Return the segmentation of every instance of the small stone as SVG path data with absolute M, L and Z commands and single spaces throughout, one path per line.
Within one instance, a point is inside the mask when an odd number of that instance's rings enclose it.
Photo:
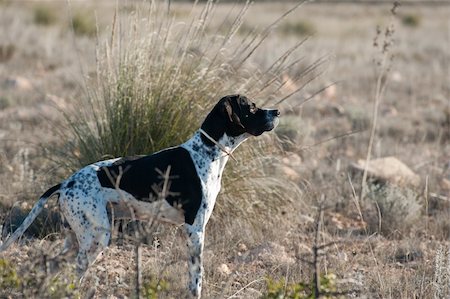
M 386 157 L 384 158 L 374 159 L 368 162 L 367 167 L 367 174 L 372 177 L 376 179 L 389 182 L 398 185 L 412 185 L 416 187 L 420 185 L 420 177 L 416 174 L 405 164 L 395 157 Z M 365 167 L 365 160 L 359 160 L 358 162 L 351 165 L 352 168 L 359 171 L 364 171 Z
M 302 162 L 302 160 L 300 156 L 294 153 L 291 153 L 282 159 L 282 160 L 285 165 L 292 166 L 300 166 Z
M 232 273 L 228 266 L 227 265 L 223 263 L 224 264 L 222 264 L 217 267 L 217 271 L 222 275 L 227 276 L 231 274 Z
M 446 191 L 450 191 L 450 179 L 443 178 L 440 183 L 440 187 Z
M 21 90 L 25 90 L 27 91 L 32 89 L 33 87 L 32 83 L 27 79 L 23 77 L 18 76 L 16 77 L 11 77 L 6 79 L 3 83 L 4 87 L 14 89 Z
M 283 166 L 281 169 L 282 173 L 289 179 L 292 180 L 296 180 L 300 179 L 300 176 L 297 171 L 296 171 L 290 167 L 286 166 Z
M 240 243 L 238 246 L 238 251 L 240 252 L 244 252 L 248 250 L 247 246 L 243 243 Z

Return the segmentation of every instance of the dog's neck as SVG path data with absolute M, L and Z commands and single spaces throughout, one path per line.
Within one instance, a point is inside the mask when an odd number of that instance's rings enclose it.
M 209 163 L 218 162 L 226 163 L 229 157 L 238 146 L 250 136 L 247 134 L 243 134 L 236 137 L 229 136 L 225 133 L 217 140 L 215 142 L 208 140 L 208 142 L 205 142 L 205 138 L 206 132 L 201 130 L 195 132 L 194 136 L 182 145 L 182 146 L 190 151 L 192 155 L 198 155 L 202 159 L 208 161 Z
M 198 130 L 193 137 L 180 146 L 189 151 L 199 176 L 203 182 L 212 181 L 218 182 L 220 187 L 220 182 L 224 168 L 229 158 L 228 154 L 224 152 L 232 153 L 239 145 L 249 137 L 249 135 L 245 134 L 235 137 L 230 137 L 225 134 L 217 140 L 217 143 L 221 145 L 222 149 L 217 145 L 213 143 L 206 144 L 204 141 L 204 137 L 200 130 Z

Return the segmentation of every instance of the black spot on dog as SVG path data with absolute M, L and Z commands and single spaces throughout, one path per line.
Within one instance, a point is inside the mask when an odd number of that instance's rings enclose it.
M 109 166 L 102 167 L 97 172 L 97 177 L 101 185 L 106 188 L 115 189 L 115 183 L 114 178 L 121 176 L 118 187 L 132 195 L 136 199 L 144 201 L 150 201 L 158 198 L 158 189 L 153 187 L 164 184 L 164 179 L 159 172 L 165 172 L 170 166 L 170 171 L 169 175 L 170 185 L 169 194 L 166 198 L 167 202 L 173 206 L 180 206 L 184 212 L 185 222 L 192 225 L 194 221 L 201 204 L 202 195 L 202 191 L 199 177 L 192 159 L 188 151 L 181 147 L 173 147 L 148 156 L 125 158 L 118 160 Z
M 192 149 L 196 152 L 198 152 L 200 150 L 200 146 L 196 143 L 194 143 L 192 147 Z

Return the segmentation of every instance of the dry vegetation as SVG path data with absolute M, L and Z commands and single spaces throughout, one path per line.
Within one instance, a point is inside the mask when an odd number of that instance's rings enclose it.
M 9 211 L 14 204 L 28 208 L 48 186 L 57 182 L 82 164 L 109 155 L 141 153 L 178 143 L 195 129 L 212 103 L 222 94 L 242 92 L 256 98 L 257 102 L 274 105 L 283 98 L 293 94 L 277 106 L 283 111 L 276 139 L 268 136 L 262 141 L 245 144 L 236 155 L 238 163 L 231 161 L 215 213 L 207 228 L 204 298 L 307 298 L 314 288 L 314 273 L 321 282 L 320 292 L 337 296 L 363 298 L 445 298 L 450 296 L 450 84 L 450 7 L 401 6 L 393 18 L 390 6 L 305 4 L 286 17 L 264 38 L 266 28 L 294 5 L 281 3 L 252 4 L 242 17 L 243 5 L 223 4 L 211 6 L 210 18 L 192 37 L 180 22 L 202 14 L 203 3 L 191 12 L 192 4 L 176 2 L 169 7 L 161 4 L 153 16 L 147 6 L 132 2 L 117 5 L 104 0 L 90 6 L 52 2 L 18 3 L 0 0 L 0 108 L 0 219 L 7 221 Z M 54 229 L 16 244 L 0 256 L 0 297 L 22 298 L 103 297 L 135 297 L 135 259 L 132 241 L 118 237 L 80 283 L 76 280 L 73 271 L 73 256 L 61 257 L 56 255 L 62 247 L 60 231 Z M 154 228 L 142 250 L 143 295 L 149 298 L 183 298 L 186 282 L 185 247 L 180 231 L 172 227 L 159 226 Z M 133 134 L 133 149 L 100 147 L 106 144 L 126 142 L 101 128 L 94 118 L 108 110 L 116 121 L 114 100 L 123 95 L 150 100 L 146 105 L 133 107 L 145 117 L 158 114 L 157 110 L 142 111 L 156 98 L 167 101 L 166 109 L 185 113 L 181 119 L 189 119 L 189 126 L 180 124 L 178 115 L 172 120 L 184 130 L 166 137 L 150 123 L 134 123 L 135 127 L 147 126 L 159 143 L 139 141 Z M 170 43 L 152 52 L 151 31 L 163 36 L 167 27 L 179 33 L 180 44 Z M 263 40 L 254 53 L 235 54 L 234 49 L 240 49 L 255 36 Z M 366 163 L 371 136 L 370 160 L 394 156 L 407 165 L 410 172 L 390 158 L 383 166 Z M 314 248 L 323 253 L 312 266 Z M 287 52 L 284 63 L 270 67 Z M 291 53 L 298 43 L 311 34 L 310 38 Z M 183 36 L 191 37 L 191 43 L 183 44 Z M 200 71 L 209 62 L 206 74 Z M 214 46 L 226 41 L 224 48 Z M 330 86 L 312 98 L 315 92 Z M 177 53 L 190 53 L 187 58 Z M 163 88 L 170 81 L 170 89 Z

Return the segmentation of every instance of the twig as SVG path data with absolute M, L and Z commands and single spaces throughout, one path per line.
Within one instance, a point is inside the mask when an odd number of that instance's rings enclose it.
M 141 249 L 141 239 L 137 237 L 137 240 L 135 248 L 136 268 L 136 298 L 140 299 L 141 297 L 142 274 L 141 267 L 142 258 Z M 137 229 L 136 231 L 136 235 L 138 235 Z
M 314 274 L 313 278 L 314 292 L 313 294 L 314 298 L 319 298 L 320 294 L 320 275 L 319 260 L 319 256 L 318 251 L 319 253 L 318 245 L 321 227 L 323 215 L 323 211 L 322 206 L 320 206 L 318 216 L 316 222 L 315 233 L 314 244 L 312 249 L 313 253 L 313 258 Z
M 372 113 L 372 122 L 369 141 L 364 165 L 363 178 L 362 176 L 361 187 L 360 200 L 362 200 L 366 194 L 367 184 L 366 185 L 368 165 L 371 158 L 373 144 L 378 123 L 378 115 L 380 103 L 387 85 L 386 77 L 390 70 L 391 58 L 393 57 L 389 55 L 390 46 L 392 43 L 392 36 L 394 32 L 393 19 L 396 14 L 396 9 L 399 3 L 395 1 L 391 13 L 391 20 L 390 25 L 385 29 L 384 40 L 381 50 L 382 57 L 379 63 L 380 71 L 377 77 L 374 102 Z M 382 30 L 378 27 L 377 30 L 377 34 L 374 40 L 374 47 L 378 47 L 378 37 Z
M 319 205 L 319 209 L 315 223 L 315 230 L 314 241 L 313 245 L 311 249 L 312 253 L 312 260 L 308 260 L 303 258 L 299 256 L 298 252 L 296 250 L 296 259 L 307 264 L 309 266 L 313 268 L 313 276 L 312 285 L 308 283 L 311 288 L 311 293 L 308 298 L 318 298 L 326 296 L 338 296 L 347 295 L 353 293 L 359 293 L 359 290 L 346 290 L 342 291 L 330 292 L 325 290 L 321 291 L 320 280 L 321 277 L 320 272 L 320 259 L 328 253 L 324 250 L 328 247 L 335 245 L 339 243 L 343 243 L 343 241 L 334 241 L 322 244 L 319 244 L 320 234 L 322 227 L 324 211 L 326 207 L 325 208 L 322 203 Z M 323 194 L 321 200 L 323 203 Z
M 296 107 L 301 106 L 315 97 L 327 89 L 333 86 L 338 84 L 341 81 L 336 81 L 316 91 L 311 95 L 308 97 L 301 100 L 300 101 L 299 103 L 293 106 L 294 107 Z
M 429 193 L 428 187 L 429 177 L 427 174 L 426 178 L 424 191 L 425 207 L 426 216 L 425 219 L 425 231 L 426 235 L 428 234 L 428 230 L 429 208 L 429 204 L 428 191 Z
M 227 298 L 236 298 L 237 295 L 244 290 L 253 284 L 260 282 L 264 280 L 264 278 L 259 278 L 257 279 L 252 281 L 247 284 L 237 291 L 232 295 Z
M 348 132 L 335 136 L 325 139 L 313 144 L 304 146 L 299 149 L 301 151 L 307 150 L 311 148 L 328 142 L 337 139 L 353 135 L 364 131 L 362 130 L 355 130 L 357 131 L 352 131 Z

